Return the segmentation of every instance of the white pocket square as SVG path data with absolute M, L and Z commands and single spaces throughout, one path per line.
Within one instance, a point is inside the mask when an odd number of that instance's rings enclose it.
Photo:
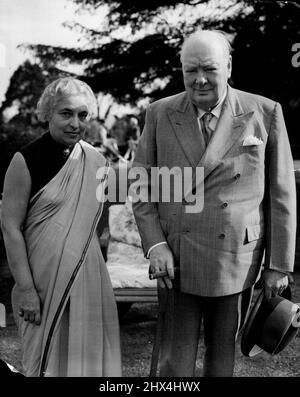
M 243 142 L 243 146 L 246 146 L 259 145 L 263 144 L 263 141 L 259 138 L 253 135 L 250 135 L 246 137 Z

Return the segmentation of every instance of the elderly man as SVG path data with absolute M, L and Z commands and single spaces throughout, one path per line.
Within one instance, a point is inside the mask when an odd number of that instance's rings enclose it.
M 295 243 L 296 215 L 295 182 L 290 147 L 280 104 L 266 98 L 234 89 L 228 85 L 232 66 L 229 43 L 221 32 L 203 30 L 192 34 L 183 44 L 181 55 L 185 92 L 152 103 L 147 110 L 145 126 L 136 155 L 134 166 L 144 168 L 148 174 L 153 167 L 179 167 L 180 171 L 190 166 L 195 172 L 197 167 L 203 170 L 204 204 L 199 212 L 187 210 L 190 204 L 185 198 L 169 202 L 153 202 L 142 200 L 134 203 L 134 212 L 142 239 L 145 254 L 150 256 L 150 272 L 167 271 L 167 276 L 158 281 L 160 296 L 171 288 L 173 278 L 173 305 L 168 306 L 172 319 L 164 333 L 160 366 L 160 376 L 194 376 L 194 371 L 201 323 L 203 318 L 205 343 L 205 353 L 203 371 L 203 376 L 233 376 L 236 335 L 243 322 L 251 300 L 253 286 L 259 277 L 264 256 L 263 282 L 266 297 L 281 293 L 288 284 L 287 273 L 293 270 Z M 174 264 L 180 268 L 179 281 L 174 278 Z M 192 191 L 198 188 L 194 178 L 192 182 Z

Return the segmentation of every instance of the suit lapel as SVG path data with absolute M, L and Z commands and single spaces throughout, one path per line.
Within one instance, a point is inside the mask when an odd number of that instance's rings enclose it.
M 187 94 L 186 94 L 175 104 L 174 108 L 169 108 L 167 112 L 176 137 L 187 159 L 190 163 L 192 167 L 196 167 L 200 160 L 205 150 L 205 144 L 204 139 L 200 131 L 197 116 L 192 104 L 188 99 Z
M 199 167 L 204 167 L 204 179 L 217 167 L 221 160 L 241 136 L 247 125 L 255 112 L 245 113 L 243 110 L 233 89 L 228 86 L 228 94 L 226 99 L 215 131 L 202 157 L 197 165 Z
M 239 101 L 235 90 L 228 86 L 228 93 L 215 131 L 207 147 L 206 148 L 205 142 L 200 130 L 196 113 L 191 102 L 190 102 L 186 93 L 175 103 L 173 107 L 168 109 L 167 112 L 176 137 L 187 159 L 193 168 L 200 167 L 204 167 L 204 179 L 215 169 L 226 154 L 241 136 L 253 116 L 254 112 L 245 113 Z

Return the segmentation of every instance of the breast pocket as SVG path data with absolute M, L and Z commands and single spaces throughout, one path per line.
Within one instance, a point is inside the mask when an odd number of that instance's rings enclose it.
M 245 151 L 250 151 L 259 150 L 264 147 L 262 146 L 264 145 L 260 145 L 254 144 L 252 145 L 242 145 L 242 147 L 244 150 Z
M 246 153 L 251 154 L 256 155 L 254 154 L 259 154 L 265 151 L 265 145 L 263 144 L 259 145 L 245 145 L 247 146 L 241 145 L 240 148 L 240 152 L 243 153 L 248 154 Z

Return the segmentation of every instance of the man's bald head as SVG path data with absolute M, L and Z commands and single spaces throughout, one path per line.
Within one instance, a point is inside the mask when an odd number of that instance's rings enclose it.
M 222 31 L 214 30 L 200 30 L 195 32 L 186 38 L 182 46 L 181 51 L 180 58 L 182 63 L 184 54 L 188 48 L 195 45 L 200 46 L 204 43 L 210 43 L 211 45 L 218 46 L 223 49 L 225 58 L 229 58 L 232 52 L 232 48 L 230 43 Z

